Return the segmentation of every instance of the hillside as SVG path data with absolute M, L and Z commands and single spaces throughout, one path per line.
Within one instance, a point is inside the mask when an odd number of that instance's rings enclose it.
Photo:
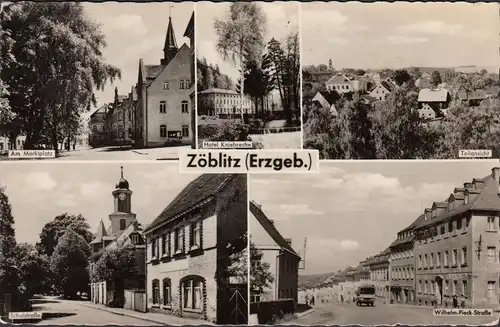
M 335 273 L 331 272 L 331 273 L 318 274 L 310 275 L 299 275 L 299 287 L 314 287 L 319 284 L 320 284 L 325 280 L 334 275 Z

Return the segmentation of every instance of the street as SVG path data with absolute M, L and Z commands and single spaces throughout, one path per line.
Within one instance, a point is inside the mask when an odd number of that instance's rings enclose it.
M 419 325 L 423 324 L 427 325 L 432 324 L 463 324 L 477 325 L 489 323 L 499 318 L 497 312 L 494 317 L 439 317 L 433 316 L 432 308 L 427 308 L 412 306 L 402 306 L 382 304 L 377 304 L 373 307 L 363 306 L 357 306 L 352 303 L 343 304 L 333 303 L 326 304 L 321 303 L 314 306 L 314 312 L 292 321 L 286 321 L 286 323 L 305 325 L 386 325 L 400 324 Z
M 83 305 L 86 302 L 80 301 L 73 301 L 48 298 L 34 300 L 33 311 L 42 311 L 43 313 L 44 319 L 36 324 L 41 325 L 67 325 L 71 324 L 80 325 L 86 325 L 90 324 L 97 325 L 109 325 L 113 324 L 120 325 L 130 325 L 153 326 L 160 325 L 150 322 L 123 315 L 119 315 L 109 312 L 87 307 Z
M 276 133 L 264 134 L 255 134 L 249 135 L 253 142 L 258 142 L 263 145 L 263 149 L 267 150 L 278 149 L 300 149 L 302 140 L 302 132 L 297 132 Z
M 91 148 L 78 150 L 74 151 L 62 152 L 60 157 L 48 160 L 116 160 L 120 161 L 137 160 L 173 160 L 178 159 L 178 154 L 179 150 L 189 150 L 191 146 L 178 146 L 176 147 L 148 148 L 146 149 L 137 149 L 114 147 Z

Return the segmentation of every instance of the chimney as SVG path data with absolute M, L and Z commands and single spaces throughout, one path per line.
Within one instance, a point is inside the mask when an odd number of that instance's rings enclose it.
M 471 182 L 466 182 L 468 183 L 464 183 L 464 188 L 472 189 L 473 186 Z
M 428 208 L 426 208 L 425 211 L 425 220 L 427 220 L 431 219 L 431 215 L 432 209 Z
M 493 168 L 492 169 L 492 176 L 495 181 L 499 182 L 500 176 L 500 167 L 495 167 Z
M 290 238 L 285 238 L 285 241 L 288 245 L 289 246 L 291 247 L 292 245 L 292 239 Z

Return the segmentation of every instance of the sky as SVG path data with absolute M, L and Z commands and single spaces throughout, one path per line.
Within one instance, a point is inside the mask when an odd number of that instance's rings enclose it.
M 194 2 L 172 3 L 168 2 L 150 3 L 127 3 L 108 2 L 104 3 L 84 3 L 84 7 L 88 17 L 101 25 L 101 29 L 106 38 L 107 46 L 102 52 L 107 62 L 121 69 L 122 79 L 112 85 L 108 84 L 103 92 L 97 92 L 99 106 L 114 100 L 114 87 L 118 87 L 119 94 L 128 95 L 131 91 L 131 87 L 136 85 L 137 81 L 139 58 L 143 59 L 145 64 L 159 65 L 163 54 L 163 49 L 168 23 L 169 12 L 171 12 L 173 26 L 179 49 L 185 43 L 189 45 L 189 39 L 183 37 L 186 28 L 194 9 Z
M 75 214 L 82 214 L 87 220 L 94 234 L 97 230 L 101 218 L 107 228 L 110 224 L 109 214 L 113 212 L 113 198 L 111 193 L 120 178 L 120 163 L 17 163 L 13 164 L 3 164 L 0 173 L 0 185 L 6 187 L 5 191 L 9 199 L 15 221 L 16 238 L 18 242 L 36 243 L 39 239 L 39 234 L 46 223 L 52 221 L 56 216 L 64 213 Z M 123 164 L 124 170 L 124 176 L 128 181 L 133 192 L 132 197 L 132 211 L 137 214 L 137 219 L 144 227 L 151 223 L 184 187 L 199 175 L 193 174 L 179 174 L 177 163 L 137 163 L 135 164 Z
M 215 19 L 223 19 L 229 11 L 230 3 L 214 3 L 203 1 L 196 3 L 196 11 L 201 14 L 196 16 L 196 49 L 198 58 L 205 57 L 208 63 L 219 66 L 221 73 L 225 74 L 231 77 L 234 83 L 239 77 L 238 69 L 234 65 L 231 60 L 225 60 L 218 54 L 215 46 L 217 42 L 217 35 L 214 26 Z M 296 2 L 271 2 L 273 3 L 256 2 L 261 7 L 267 18 L 267 32 L 265 37 L 266 43 L 273 37 L 278 40 L 284 40 L 286 36 L 295 31 L 298 32 L 299 26 L 299 4 Z
M 441 201 L 449 196 L 455 187 L 459 187 L 475 178 L 480 178 L 491 174 L 491 167 L 500 166 L 498 160 L 472 161 L 455 162 L 435 161 L 415 161 L 321 162 L 319 174 L 250 175 L 249 198 L 262 205 L 263 212 L 271 219 L 284 238 L 291 238 L 293 248 L 301 253 L 304 241 L 307 236 L 305 269 L 298 272 L 302 275 L 319 274 L 332 272 L 351 266 L 356 266 L 361 261 L 384 250 L 395 240 L 397 232 L 407 227 L 435 201 Z
M 302 51 L 303 65 L 328 64 L 328 59 L 332 59 L 334 68 L 394 68 L 411 66 L 432 67 L 451 67 L 465 65 L 475 65 L 494 69 L 498 71 L 499 63 L 498 50 L 500 23 L 498 16 L 498 5 L 494 3 L 466 3 L 462 2 L 414 3 L 405 2 L 397 3 L 380 2 L 376 3 L 363 3 L 315 2 L 302 4 Z

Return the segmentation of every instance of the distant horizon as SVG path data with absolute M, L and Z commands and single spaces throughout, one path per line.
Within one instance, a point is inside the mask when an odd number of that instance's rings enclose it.
M 334 71 L 339 71 L 343 69 L 350 69 L 376 71 L 378 71 L 387 69 L 394 70 L 412 68 L 430 68 L 445 69 L 468 68 L 477 68 L 478 70 L 485 69 L 490 73 L 498 73 L 500 66 L 500 64 L 498 68 L 491 66 L 469 65 L 452 66 L 438 65 L 427 66 L 415 65 L 407 65 L 409 66 L 391 67 L 381 67 L 377 68 L 365 67 L 333 67 Z M 311 66 L 328 65 L 328 63 L 318 63 L 316 64 L 306 64 L 302 65 L 302 69 L 303 68 Z

